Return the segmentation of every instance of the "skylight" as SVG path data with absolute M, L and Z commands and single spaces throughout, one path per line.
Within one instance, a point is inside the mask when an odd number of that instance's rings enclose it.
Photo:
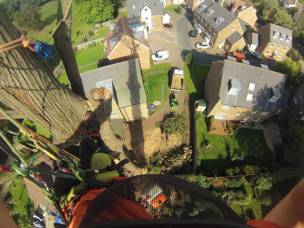
M 249 93 L 247 93 L 246 100 L 247 101 L 251 102 L 252 100 L 253 102 L 253 94 Z
M 254 91 L 255 89 L 255 83 L 249 83 L 249 87 L 247 88 L 251 91 Z

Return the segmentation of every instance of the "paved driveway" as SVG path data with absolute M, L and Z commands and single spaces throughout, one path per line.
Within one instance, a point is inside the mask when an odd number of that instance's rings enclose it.
M 173 22 L 173 28 L 169 29 L 165 28 L 164 31 L 158 32 L 153 32 L 148 34 L 148 39 L 151 49 L 153 53 L 158 50 L 168 50 L 170 55 L 169 60 L 163 62 L 170 62 L 174 66 L 182 68 L 184 67 L 183 55 L 185 51 L 189 51 L 192 49 L 193 43 L 191 39 L 188 35 L 189 30 L 191 30 L 191 25 L 187 18 L 181 15 L 174 15 L 173 20 L 176 22 Z

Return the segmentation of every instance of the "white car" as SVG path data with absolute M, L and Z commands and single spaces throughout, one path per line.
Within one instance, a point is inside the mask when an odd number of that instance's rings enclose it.
M 205 49 L 210 48 L 209 44 L 205 44 L 201 42 L 199 42 L 195 44 L 195 48 L 200 49 Z
M 169 58 L 169 52 L 166 50 L 163 50 L 155 52 L 152 56 L 151 55 L 153 61 L 160 61 L 165 60 Z
M 209 45 L 210 41 L 210 37 L 206 35 L 205 35 L 201 43 L 205 45 Z

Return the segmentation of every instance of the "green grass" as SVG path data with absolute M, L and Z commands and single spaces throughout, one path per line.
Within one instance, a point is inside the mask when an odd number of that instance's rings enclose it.
M 144 70 L 143 73 L 144 85 L 147 98 L 147 103 L 150 104 L 154 101 L 160 101 L 164 104 L 168 98 L 168 72 L 171 66 L 170 64 L 159 64 L 155 65 L 152 65 L 150 70 Z
M 53 44 L 54 43 L 53 38 L 48 35 L 53 31 L 56 26 L 58 4 L 57 0 L 53 0 L 41 6 L 39 11 L 41 15 L 41 19 L 43 24 L 43 28 L 38 31 L 28 31 L 29 35 L 34 39 L 40 40 L 48 43 Z M 94 26 L 93 24 L 87 24 L 81 20 L 81 15 L 80 17 L 79 11 L 80 5 L 75 2 L 72 5 L 72 30 L 71 28 L 72 34 L 72 41 L 74 45 L 80 42 L 82 38 L 87 37 L 88 33 Z M 99 32 L 93 35 L 90 39 L 95 39 L 104 37 L 108 33 L 109 29 L 108 27 L 102 27 Z
M 93 45 L 85 49 L 79 50 L 76 54 L 76 60 L 79 67 L 80 72 L 83 72 L 97 68 L 98 59 L 99 60 L 100 60 L 104 58 L 104 45 L 102 44 L 95 44 L 97 45 Z
M 73 11 L 72 18 L 73 21 L 72 26 L 72 42 L 75 44 L 79 43 L 82 38 L 87 34 L 94 25 L 90 25 L 86 23 L 81 20 L 81 15 L 79 14 L 79 10 L 81 6 L 80 4 L 75 3 L 73 4 L 72 5 L 72 13 Z
M 23 179 L 20 177 L 14 177 L 11 184 L 9 189 L 9 193 L 11 197 L 9 205 L 10 205 L 12 206 L 11 211 L 12 215 L 19 227 L 31 227 L 29 222 L 31 218 L 30 214 L 29 214 L 32 207 L 32 203 L 28 196 L 27 190 L 26 189 L 24 185 Z
M 168 5 L 170 6 L 166 6 L 164 9 L 164 10 L 166 13 L 177 14 L 178 8 L 181 8 L 181 6 L 175 5 Z
M 57 4 L 57 0 L 53 0 L 53 1 L 47 3 L 42 6 L 41 6 L 39 11 L 41 15 L 41 19 L 44 26 L 43 27 L 40 31 L 28 31 L 29 35 L 34 39 L 36 39 L 49 43 L 53 43 L 53 41 L 52 37 L 49 36 L 50 32 L 52 32 L 56 25 L 57 9 L 58 8 Z
M 186 87 L 186 91 L 189 95 L 195 93 L 197 98 L 201 98 L 203 95 L 204 85 L 204 81 L 206 78 L 209 70 L 209 66 L 196 64 L 192 64 L 189 66 L 186 65 L 184 68 L 185 78 Z
M 108 32 L 110 31 L 109 27 L 105 26 L 103 26 L 97 33 L 92 36 L 92 39 L 96 39 L 105 37 Z
M 217 169 L 222 169 L 233 166 L 238 165 L 238 166 L 248 164 L 255 165 L 266 166 L 270 165 L 271 161 L 271 153 L 268 148 L 264 139 L 263 132 L 259 130 L 240 128 L 235 134 L 227 136 L 212 135 L 207 132 L 207 128 L 204 115 L 200 113 L 196 113 L 196 135 L 197 162 L 198 166 L 200 166 L 202 170 L 209 171 Z M 244 155 L 244 161 L 230 161 L 234 154 L 240 154 Z M 205 140 L 209 140 L 210 148 L 205 150 L 203 143 Z
M 85 49 L 79 50 L 76 54 L 76 59 L 79 69 L 80 73 L 95 69 L 97 68 L 98 62 L 100 60 L 104 58 L 104 45 L 102 44 L 97 44 L 89 47 Z M 69 85 L 69 81 L 66 72 L 65 72 L 57 79 L 60 83 L 65 85 Z

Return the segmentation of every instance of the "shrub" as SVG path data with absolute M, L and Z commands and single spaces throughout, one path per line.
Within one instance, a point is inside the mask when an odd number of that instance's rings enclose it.
M 170 135 L 176 133 L 184 134 L 182 133 L 185 131 L 184 116 L 181 114 L 179 114 L 172 112 L 170 113 L 169 113 L 165 116 L 163 121 L 157 124 L 161 129 L 162 133 L 166 135 Z

